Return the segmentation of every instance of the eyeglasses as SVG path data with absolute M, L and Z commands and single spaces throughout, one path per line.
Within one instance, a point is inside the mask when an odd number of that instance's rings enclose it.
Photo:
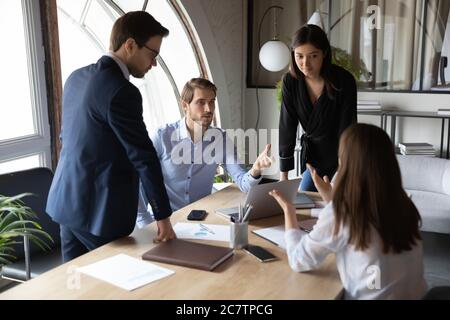
M 156 59 L 159 54 L 159 52 L 149 47 L 144 44 L 143 43 L 143 47 L 144 47 L 150 51 L 154 54 L 154 57 L 152 58 Z

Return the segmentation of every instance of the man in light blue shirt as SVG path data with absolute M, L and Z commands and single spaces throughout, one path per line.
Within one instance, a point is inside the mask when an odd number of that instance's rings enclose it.
M 151 138 L 161 164 L 165 185 L 172 209 L 175 211 L 210 194 L 212 189 L 213 181 L 218 165 L 223 165 L 225 169 L 239 187 L 241 191 L 246 192 L 253 186 L 258 184 L 261 179 L 261 170 L 270 167 L 272 162 L 268 154 L 271 145 L 266 146 L 265 150 L 259 155 L 252 167 L 248 172 L 241 167 L 233 141 L 227 136 L 224 130 L 211 126 L 215 108 L 216 93 L 217 87 L 207 79 L 195 78 L 187 82 L 181 94 L 181 104 L 185 113 L 185 117 L 174 123 L 165 125 L 152 134 Z M 137 226 L 141 228 L 153 221 L 153 216 L 144 192 L 140 192 Z

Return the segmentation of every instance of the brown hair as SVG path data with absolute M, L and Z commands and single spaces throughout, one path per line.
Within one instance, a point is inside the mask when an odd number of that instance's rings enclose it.
M 332 81 L 332 74 L 331 69 L 332 65 L 331 48 L 329 41 L 325 32 L 318 26 L 310 24 L 306 24 L 295 32 L 291 45 L 291 58 L 289 72 L 294 79 L 303 79 L 304 75 L 298 67 L 296 63 L 294 49 L 302 45 L 310 44 L 323 52 L 324 57 L 320 73 L 320 76 L 324 79 L 326 91 L 329 98 L 333 100 L 335 96 L 335 91 L 339 91 L 334 85 Z
M 421 239 L 419 231 L 421 219 L 417 209 L 403 189 L 399 167 L 391 140 L 383 130 L 375 126 L 366 124 L 355 124 L 345 130 L 341 136 L 339 150 L 340 165 L 338 171 L 333 196 L 333 206 L 336 219 L 335 236 L 344 225 L 349 226 L 349 244 L 353 244 L 357 250 L 364 250 L 369 247 L 370 235 L 370 227 L 373 226 L 378 233 L 383 243 L 383 252 L 388 253 L 392 251 L 396 253 L 409 250 Z
M 193 78 L 187 82 L 184 87 L 181 93 L 181 100 L 187 103 L 191 103 L 194 95 L 194 92 L 196 88 L 203 89 L 208 89 L 214 91 L 214 94 L 218 93 L 217 92 L 217 88 L 212 82 L 207 79 L 203 78 Z
M 144 11 L 133 11 L 125 14 L 115 21 L 110 36 L 110 50 L 115 52 L 130 38 L 134 39 L 140 49 L 151 37 L 158 36 L 165 37 L 169 34 L 169 30 L 164 27 L 148 13 Z

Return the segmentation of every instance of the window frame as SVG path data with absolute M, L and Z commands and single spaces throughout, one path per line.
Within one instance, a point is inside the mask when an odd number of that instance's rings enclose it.
M 31 91 L 30 94 L 34 126 L 36 133 L 31 135 L 18 137 L 0 141 L 0 163 L 39 154 L 39 158 L 40 166 L 51 167 L 51 154 L 50 131 L 47 104 L 47 89 L 45 71 L 45 55 L 41 30 L 41 25 L 40 6 L 38 1 L 32 1 L 22 0 L 21 3 L 25 34 L 24 35 L 27 53 L 28 79 Z

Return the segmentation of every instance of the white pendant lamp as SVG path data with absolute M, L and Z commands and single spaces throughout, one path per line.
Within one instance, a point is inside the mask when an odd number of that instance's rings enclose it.
M 262 66 L 267 70 L 273 72 L 277 72 L 282 70 L 286 68 L 289 63 L 290 59 L 290 51 L 286 44 L 278 39 L 277 28 L 277 16 L 275 12 L 274 19 L 274 28 L 275 34 L 272 40 L 270 40 L 263 45 L 260 50 L 259 55 L 259 59 Z M 283 8 L 279 6 L 272 6 L 267 9 L 262 18 L 260 23 L 259 30 L 259 37 L 261 32 L 261 27 L 265 17 L 271 9 L 279 9 L 283 10 Z

